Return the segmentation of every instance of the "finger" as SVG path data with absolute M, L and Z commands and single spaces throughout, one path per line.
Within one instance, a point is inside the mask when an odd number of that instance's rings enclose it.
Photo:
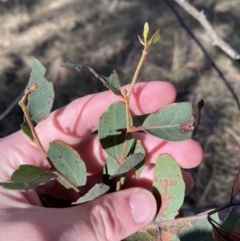
M 194 185 L 194 181 L 192 175 L 190 173 L 183 170 L 182 169 L 183 179 L 186 185 L 185 192 L 186 195 L 190 193 L 191 192 Z
M 83 97 L 72 102 L 66 106 L 57 110 L 50 115 L 47 120 L 40 122 L 37 128 L 37 132 L 44 147 L 47 147 L 49 142 L 55 139 L 62 140 L 71 145 L 74 145 L 97 129 L 100 117 L 104 111 L 106 111 L 110 104 L 118 101 L 122 101 L 121 97 L 115 95 L 109 91 L 103 92 Z M 169 82 L 159 81 L 151 81 L 153 82 L 141 83 L 136 84 L 130 102 L 130 107 L 132 114 L 137 115 L 147 114 L 155 111 L 165 105 L 173 102 L 175 98 L 176 94 L 175 88 Z M 129 85 L 122 88 L 128 89 Z
M 138 188 L 134 188 L 103 196 L 88 203 L 73 207 L 64 209 L 53 209 L 49 208 L 33 207 L 26 209 L 21 209 L 5 212 L 4 217 L 5 222 L 1 228 L 2 231 L 0 235 L 1 240 L 15 240 L 15 239 L 28 241 L 33 240 L 38 240 L 45 241 L 50 240 L 55 241 L 59 240 L 84 241 L 97 241 L 101 240 L 118 241 L 127 237 L 144 227 L 152 221 L 156 213 L 156 203 L 152 194 L 146 190 Z M 12 232 L 12 226 L 14 223 L 14 232 Z M 0 212 L 0 221 L 3 217 Z
M 41 142 L 46 150 L 52 140 L 61 140 L 72 146 L 77 145 L 82 139 L 84 137 L 96 130 L 100 117 L 110 104 L 122 99 L 109 91 L 106 91 L 101 93 L 85 96 L 74 101 L 68 105 L 53 112 L 48 118 L 37 125 L 36 130 Z M 33 164 L 44 168 L 48 166 L 44 159 L 43 155 L 28 138 L 20 131 L 0 140 L 0 151 L 3 159 L 8 160 L 8 165 L 4 165 L 4 169 L 0 176 L 3 175 L 3 180 L 9 177 L 14 170 L 21 164 Z M 136 84 L 134 90 L 130 103 L 132 113 L 136 115 L 149 113 L 155 111 L 165 105 L 174 101 L 176 94 L 176 90 L 170 83 L 162 81 L 153 81 L 146 83 L 140 83 Z M 130 86 L 126 86 L 123 88 L 127 88 Z M 30 155 L 33 158 L 29 158 Z
M 171 155 L 182 168 L 192 168 L 198 166 L 202 160 L 203 156 L 203 151 L 199 143 L 191 139 L 179 142 L 171 142 L 165 141 L 145 133 L 134 133 L 134 137 L 139 140 L 140 140 L 146 153 L 146 163 L 155 163 L 160 154 L 167 154 Z M 103 167 L 105 164 L 107 156 L 102 148 L 97 135 L 91 135 L 78 145 L 76 148 L 84 161 L 86 165 L 89 174 L 97 174 L 101 172 Z
M 135 138 L 140 140 L 146 151 L 146 158 L 148 161 L 148 163 L 155 163 L 155 162 L 159 155 L 164 154 L 168 154 L 172 156 L 175 161 L 179 164 L 181 168 L 187 168 L 185 169 L 193 168 L 197 166 L 201 163 L 203 156 L 203 151 L 199 142 L 197 142 L 191 139 L 186 140 L 177 142 L 169 142 L 158 138 L 153 136 L 147 135 L 144 133 L 137 133 L 135 137 Z
M 153 178 L 154 166 L 147 166 L 143 171 L 141 174 L 140 178 L 137 178 L 135 169 L 131 169 L 127 174 L 125 178 L 124 183 L 122 187 L 122 189 L 125 189 L 135 187 L 141 187 L 146 189 L 150 191 L 150 192 L 154 191 L 152 190 L 153 182 Z M 182 176 L 185 183 L 185 195 L 189 194 L 193 188 L 194 182 L 193 178 L 191 174 L 183 170 L 182 171 Z

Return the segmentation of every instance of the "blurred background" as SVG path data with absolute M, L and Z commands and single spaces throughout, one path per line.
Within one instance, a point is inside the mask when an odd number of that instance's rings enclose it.
M 0 0 L 0 114 L 23 92 L 28 81 L 31 70 L 30 65 L 32 55 L 41 61 L 47 69 L 46 78 L 54 83 L 56 96 L 54 109 L 62 106 L 81 96 L 105 90 L 101 83 L 92 76 L 87 70 L 83 70 L 79 73 L 73 69 L 60 68 L 61 64 L 69 60 L 75 62 L 84 62 L 91 66 L 98 72 L 104 75 L 109 75 L 113 69 L 118 71 L 120 79 L 122 85 L 130 82 L 141 54 L 142 48 L 136 35 L 142 34 L 143 24 L 148 21 L 152 32 L 161 27 L 162 35 L 159 42 L 152 47 L 139 76 L 139 81 L 154 80 L 168 80 L 176 86 L 178 93 L 177 101 L 191 101 L 196 110 L 198 101 L 202 99 L 206 102 L 202 114 L 202 122 L 199 133 L 193 138 L 200 142 L 205 152 L 203 162 L 198 168 L 191 170 L 195 180 L 195 186 L 191 194 L 186 197 L 186 203 L 184 207 L 199 210 L 204 207 L 214 207 L 228 202 L 233 181 L 239 169 L 240 157 L 240 133 L 239 110 L 236 97 L 240 97 L 240 62 L 231 59 L 217 47 L 212 46 L 210 38 L 200 24 L 173 1 L 169 0 L 182 19 L 208 53 L 219 68 L 227 81 L 227 85 L 222 79 L 191 36 L 184 29 L 171 8 L 167 5 L 165 0 L 97 0 L 40 0 Z M 199 10 L 203 10 L 219 35 L 231 45 L 236 51 L 240 52 L 240 0 L 191 0 L 190 2 Z M 17 131 L 22 121 L 22 112 L 16 104 L 7 116 L 0 123 L 0 138 Z M 229 86 L 234 90 L 235 96 L 229 91 Z

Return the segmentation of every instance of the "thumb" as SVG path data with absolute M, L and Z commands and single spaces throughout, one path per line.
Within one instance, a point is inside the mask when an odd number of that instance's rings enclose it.
M 53 241 L 118 241 L 123 239 L 138 231 L 152 221 L 156 212 L 156 203 L 152 194 L 147 190 L 140 188 L 132 188 L 121 191 L 105 195 L 85 204 L 63 209 L 45 208 L 37 206 L 32 206 L 29 208 L 16 209 L 7 211 L 4 216 L 4 220 L 8 220 L 4 224 L 4 232 L 0 234 L 0 237 L 6 237 L 6 240 L 21 240 L 30 241 L 30 240 Z M 14 224 L 14 232 L 10 232 Z
M 108 241 L 118 241 L 129 236 L 145 226 L 152 221 L 156 212 L 156 202 L 152 194 L 148 190 L 137 188 L 132 188 L 103 196 L 91 202 L 71 208 L 63 209 L 61 218 L 63 223 L 57 228 L 62 234 L 63 241 L 79 241 L 77 240 L 86 241 Z

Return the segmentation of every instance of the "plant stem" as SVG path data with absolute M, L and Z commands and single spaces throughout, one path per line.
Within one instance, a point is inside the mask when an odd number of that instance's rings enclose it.
M 134 74 L 131 84 L 128 94 L 128 98 L 129 100 L 132 93 L 134 87 L 134 83 L 135 84 L 141 69 L 144 61 L 148 53 L 149 45 L 146 43 L 142 52 L 142 55 L 139 62 Z
M 132 132 L 132 127 L 130 119 L 131 118 L 130 107 L 130 99 L 134 86 L 136 82 L 141 69 L 145 59 L 148 53 L 149 46 L 148 43 L 146 43 L 142 52 L 142 55 L 140 59 L 137 67 L 134 74 L 129 91 L 127 92 L 128 91 L 124 89 L 122 95 L 123 93 L 123 96 L 126 108 L 127 127 L 127 134 L 131 132 Z
M 120 191 L 121 187 L 121 184 L 120 177 L 117 177 L 116 190 L 116 191 Z
M 25 103 L 32 91 L 36 90 L 38 86 L 36 82 L 31 86 L 31 87 L 26 90 L 23 96 L 19 102 L 20 107 L 21 107 L 24 114 L 26 120 L 28 124 L 31 131 L 32 137 L 33 135 L 33 140 L 36 145 L 44 155 L 48 162 L 50 166 L 50 170 L 63 180 L 77 192 L 80 192 L 79 188 L 77 187 L 61 173 L 54 167 L 54 165 L 51 160 L 48 156 L 40 141 L 36 132 L 35 129 L 34 125 L 28 112 L 27 107 Z
M 75 191 L 79 193 L 81 193 L 80 189 L 77 187 L 68 179 L 60 172 L 54 168 L 50 171 L 53 173 L 54 173 L 61 179 L 65 182 Z
M 134 85 L 136 82 L 141 69 L 144 61 L 148 53 L 149 45 L 146 43 L 142 52 L 142 55 L 140 59 L 137 67 L 134 74 L 129 91 L 128 91 L 125 89 L 123 89 L 122 94 L 125 104 L 126 110 L 126 120 L 127 124 L 125 138 L 122 151 L 120 160 L 120 164 L 122 163 L 126 155 L 126 150 L 128 141 L 132 131 L 131 115 L 130 110 L 130 99 L 134 86 Z M 121 186 L 120 182 L 120 178 L 118 178 L 116 185 L 116 189 L 117 191 L 120 190 Z
M 27 99 L 30 93 L 36 89 L 37 87 L 37 83 L 34 83 L 30 88 L 26 90 L 23 96 L 19 102 L 20 107 L 21 107 L 27 122 L 31 131 L 32 137 L 33 135 L 33 140 L 36 145 L 43 153 L 47 159 L 51 168 L 54 168 L 54 166 L 52 162 L 48 157 L 46 152 L 41 143 L 36 132 L 32 121 L 27 109 L 25 102 Z

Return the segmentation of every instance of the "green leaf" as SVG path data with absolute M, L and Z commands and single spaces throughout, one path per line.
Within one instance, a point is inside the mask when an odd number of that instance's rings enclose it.
M 84 196 L 80 198 L 75 202 L 71 203 L 74 204 L 79 204 L 93 200 L 102 195 L 108 191 L 110 187 L 102 183 L 101 184 L 97 184 L 92 188 L 88 191 L 88 193 L 84 195 Z
M 107 158 L 105 166 L 103 170 L 103 174 L 106 175 L 104 174 L 110 175 L 110 176 L 114 174 L 118 168 L 118 164 L 116 160 L 110 156 L 107 157 L 109 158 Z
M 145 157 L 143 153 L 137 153 L 135 154 L 130 154 L 120 165 L 114 174 L 111 175 L 111 179 L 121 175 L 127 172 L 134 167 L 140 163 L 144 158 Z
M 159 39 L 161 35 L 160 33 L 160 29 L 156 31 L 153 35 L 149 41 L 149 45 L 152 45 L 156 43 Z
M 149 24 L 146 22 L 144 25 L 143 35 L 144 39 L 144 43 L 147 43 L 147 41 L 149 34 Z
M 33 140 L 34 139 L 32 134 L 31 131 L 31 130 L 27 122 L 25 120 L 21 125 L 21 130 L 25 133 L 23 134 L 27 135 L 30 139 L 32 142 Z
M 205 215 L 201 219 L 201 215 L 196 215 L 191 219 L 187 219 L 187 218 L 179 220 L 181 221 L 181 228 L 179 233 L 179 237 L 181 241 L 214 241 L 212 233 L 212 226 Z M 220 222 L 219 218 L 217 213 L 213 215 L 212 214 L 212 218 L 218 222 Z M 174 223 L 177 227 L 177 222 L 176 224 Z
M 121 86 L 120 86 L 118 74 L 117 74 L 115 70 L 110 76 L 111 77 L 102 76 L 104 75 L 99 75 L 102 79 L 103 80 L 103 84 L 114 93 L 114 94 L 122 96 L 121 91 Z
M 142 45 L 145 46 L 145 44 L 139 35 L 138 36 L 139 40 Z
M 140 140 L 138 140 L 136 141 L 135 139 L 136 142 L 133 148 L 134 148 L 133 154 L 134 153 L 142 153 L 144 156 L 145 158 L 145 151 L 142 145 Z M 143 159 L 140 163 L 135 166 L 136 172 L 136 177 L 139 178 L 142 171 L 145 163 L 145 159 Z
M 158 223 L 161 236 L 161 240 L 172 240 L 191 241 L 215 241 L 213 240 L 212 231 L 212 226 L 208 220 L 208 215 L 207 213 L 203 213 L 201 214 L 189 217 L 179 218 Z M 217 213 L 213 215 L 212 216 L 213 220 L 219 221 L 218 215 Z
M 159 231 L 157 226 L 155 225 L 157 224 L 151 224 L 146 227 L 145 227 L 134 234 L 122 240 L 125 241 L 152 241 L 157 240 L 157 238 L 159 235 Z
M 72 148 L 64 143 L 60 141 L 54 141 L 50 143 L 49 148 L 47 152 L 48 157 L 49 157 L 57 170 L 61 173 L 77 187 L 82 186 L 86 184 L 86 176 L 87 176 L 85 163 L 82 160 L 77 151 Z M 70 188 L 70 186 L 65 182 L 61 179 L 57 178 L 66 188 Z
M 37 123 L 44 119 L 46 119 L 51 111 L 54 99 L 54 92 L 52 83 L 48 82 L 44 77 L 46 71 L 44 67 L 37 59 L 33 58 L 32 59 L 32 70 L 30 79 L 27 87 L 29 88 L 36 82 L 38 86 L 36 90 L 35 90 L 29 95 L 28 104 L 27 106 L 28 112 L 33 122 Z
M 8 189 L 19 190 L 26 190 L 33 189 L 40 185 L 45 184 L 57 177 L 56 176 L 56 175 L 52 173 L 38 167 L 30 165 L 20 165 L 18 169 L 12 174 L 10 182 L 1 182 L 0 185 L 1 186 Z
M 178 141 L 185 140 L 191 138 L 193 129 L 193 123 L 194 119 L 192 115 L 192 109 L 191 104 L 187 102 L 177 103 L 166 106 L 161 109 L 156 113 L 149 115 L 145 120 L 141 128 L 150 134 L 169 141 Z
M 224 220 L 222 225 L 223 227 L 232 231 L 234 231 L 236 226 L 239 222 L 240 218 L 240 216 L 237 211 L 233 208 L 231 208 L 229 213 Z
M 180 241 L 180 240 L 174 233 L 171 237 L 171 241 Z
M 157 222 L 174 219 L 183 203 L 184 198 L 185 194 L 185 184 L 183 179 L 181 170 L 179 166 L 171 156 L 164 154 L 159 156 L 155 165 L 153 177 L 153 189 L 159 193 L 161 197 L 161 206 L 159 212 L 154 220 Z
M 145 227 L 137 232 L 138 233 L 133 234 L 130 236 L 122 240 L 125 241 L 153 241 L 158 240 L 159 231 L 157 225 L 153 223 L 151 223 L 151 224 L 146 227 Z
M 125 105 L 122 103 L 115 103 L 110 106 L 106 112 L 104 112 L 100 119 L 98 131 L 99 138 L 102 146 L 106 153 L 113 158 L 118 161 L 123 161 L 128 154 L 132 146 L 133 142 L 132 135 L 128 134 L 127 140 L 126 137 L 126 128 L 127 124 L 126 115 Z M 126 142 L 126 146 L 124 155 L 122 157 L 122 153 L 125 140 Z M 131 121 L 132 123 L 132 118 Z
M 71 68 L 75 68 L 80 71 L 81 68 L 84 67 L 88 69 L 89 69 L 90 72 L 98 79 L 109 89 L 115 94 L 118 95 L 122 96 L 121 91 L 121 87 L 119 81 L 118 75 L 116 71 L 112 71 L 114 72 L 108 77 L 98 74 L 94 69 L 89 66 L 85 64 L 81 64 L 77 63 L 68 62 L 64 64 L 61 66 Z

